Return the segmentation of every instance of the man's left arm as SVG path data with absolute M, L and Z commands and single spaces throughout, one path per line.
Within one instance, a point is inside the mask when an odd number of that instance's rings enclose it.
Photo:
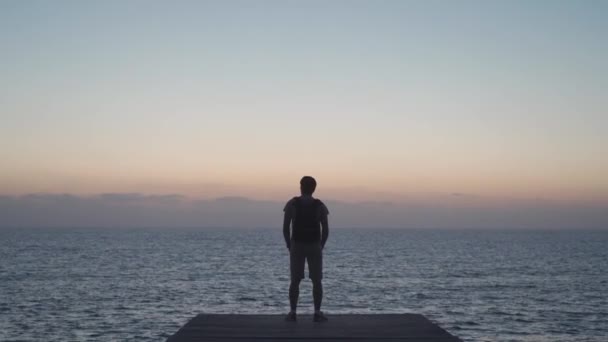
M 284 214 L 283 229 L 283 233 L 286 245 L 289 250 L 290 248 L 290 234 L 291 216 L 290 212 L 286 209 Z
M 322 231 L 321 242 L 321 246 L 323 249 L 328 238 L 329 232 L 328 219 L 328 215 L 326 214 L 324 215 L 322 215 L 321 220 Z

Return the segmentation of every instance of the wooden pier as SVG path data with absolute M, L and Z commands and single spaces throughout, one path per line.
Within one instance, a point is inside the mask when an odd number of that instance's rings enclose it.
M 199 314 L 178 330 L 175 334 L 168 338 L 167 342 L 213 342 L 260 341 L 296 341 L 300 342 L 313 341 L 325 341 L 329 342 L 346 341 L 368 342 L 375 341 L 412 341 L 435 342 L 453 342 L 461 340 L 444 330 L 421 315 L 415 314 L 344 314 L 328 315 L 329 321 L 318 323 L 312 323 L 312 315 L 299 314 L 297 322 L 286 322 L 283 315 L 251 315 L 229 314 Z

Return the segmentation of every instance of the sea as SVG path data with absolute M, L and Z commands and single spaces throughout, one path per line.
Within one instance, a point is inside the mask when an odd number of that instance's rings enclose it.
M 163 341 L 198 313 L 287 313 L 289 276 L 288 252 L 280 228 L 215 229 L 173 228 L 20 228 L 0 230 L 0 341 Z M 336 313 L 421 313 L 464 341 L 608 341 L 608 231 L 548 230 L 544 231 L 512 230 L 346 229 L 332 229 L 324 253 L 324 293 L 323 310 L 329 318 Z M 299 313 L 312 313 L 312 285 L 306 280 L 301 284 Z

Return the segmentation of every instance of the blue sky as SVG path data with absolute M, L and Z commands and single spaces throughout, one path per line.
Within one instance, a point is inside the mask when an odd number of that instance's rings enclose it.
M 344 201 L 435 201 L 453 193 L 472 194 L 498 203 L 543 199 L 595 206 L 608 204 L 608 114 L 605 92 L 608 87 L 608 2 L 599 1 L 184 1 L 3 1 L 0 5 L 0 114 L 3 120 L 0 129 L 0 194 L 18 196 L 29 193 L 70 193 L 81 195 L 104 193 L 176 193 L 196 197 L 242 196 L 276 201 L 292 195 L 302 174 L 312 174 L 320 181 L 319 195 Z

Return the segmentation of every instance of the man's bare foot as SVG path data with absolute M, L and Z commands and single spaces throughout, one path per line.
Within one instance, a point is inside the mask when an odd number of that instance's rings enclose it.
M 323 322 L 328 321 L 328 319 L 324 314 L 322 311 L 318 311 L 314 313 L 313 318 L 313 322 Z
M 297 316 L 295 312 L 291 311 L 286 315 L 285 320 L 291 322 L 295 322 L 297 320 Z

